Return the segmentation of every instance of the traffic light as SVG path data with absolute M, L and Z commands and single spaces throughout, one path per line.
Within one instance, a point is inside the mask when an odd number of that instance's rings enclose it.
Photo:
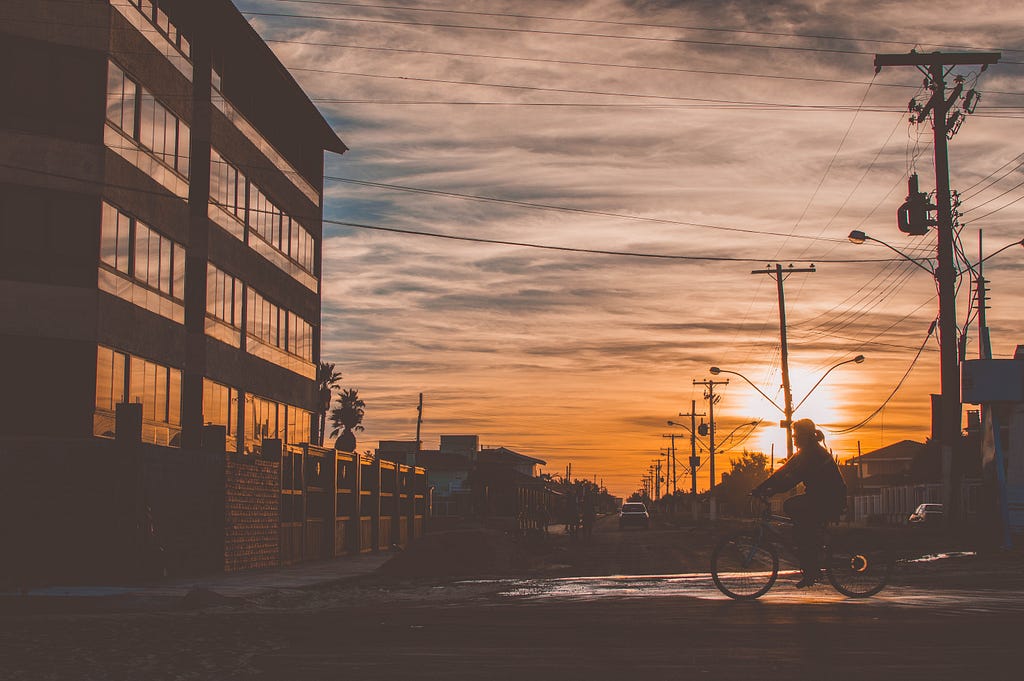
M 709 425 L 703 422 L 698 425 L 697 431 L 700 436 L 707 436 L 709 433 Z

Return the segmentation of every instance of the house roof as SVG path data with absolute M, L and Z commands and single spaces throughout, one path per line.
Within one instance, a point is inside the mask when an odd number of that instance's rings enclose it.
M 505 462 L 515 464 L 533 464 L 546 465 L 546 461 L 525 455 L 519 453 L 504 447 L 493 448 L 480 449 L 479 456 L 482 461 L 485 460 Z
M 861 461 L 869 463 L 873 462 L 892 461 L 912 461 L 915 455 L 921 451 L 925 446 L 925 444 L 911 440 L 903 440 L 863 454 L 859 457 L 853 457 L 854 462 Z

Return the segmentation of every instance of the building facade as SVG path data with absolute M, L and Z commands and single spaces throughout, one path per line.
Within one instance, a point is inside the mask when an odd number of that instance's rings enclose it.
M 200 448 L 206 437 L 224 435 L 226 450 L 258 454 L 264 437 L 294 444 L 310 440 L 320 336 L 323 153 L 344 153 L 345 146 L 293 79 L 229 0 L 79 0 L 13 0 L 6 4 L 0 42 L 4 60 L 6 103 L 0 110 L 0 305 L 0 362 L 8 399 L 0 413 L 0 431 L 6 436 L 111 438 L 116 434 L 115 409 L 119 403 L 142 404 L 142 441 L 169 447 Z
M 342 477 L 359 462 L 309 444 L 317 401 L 316 368 L 320 358 L 321 261 L 324 152 L 343 153 L 346 147 L 277 58 L 229 0 L 5 0 L 0 31 L 4 103 L 0 112 L 0 365 L 4 388 L 0 440 L 0 583 L 188 573 L 263 567 L 365 550 L 373 539 L 398 543 L 423 503 L 423 474 L 402 466 Z M 346 495 L 366 495 L 363 505 L 346 502 Z

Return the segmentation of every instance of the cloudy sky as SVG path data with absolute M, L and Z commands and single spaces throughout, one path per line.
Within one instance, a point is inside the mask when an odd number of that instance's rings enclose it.
M 384 439 L 414 439 L 417 395 L 424 393 L 424 446 L 436 446 L 440 434 L 479 434 L 484 445 L 503 445 L 548 461 L 546 470 L 602 479 L 613 493 L 629 494 L 669 441 L 667 420 L 707 406 L 701 385 L 712 365 L 742 373 L 781 405 L 778 306 L 774 280 L 750 272 L 776 262 L 818 269 L 785 280 L 795 402 L 831 367 L 862 352 L 868 360 L 833 371 L 796 415 L 817 419 L 840 457 L 929 432 L 929 393 L 939 391 L 937 340 L 927 332 L 938 311 L 934 283 L 927 273 L 878 245 L 851 245 L 845 236 L 856 227 L 918 258 L 934 253 L 934 236 L 908 237 L 897 230 L 894 214 L 906 195 L 907 174 L 918 171 L 924 192 L 935 187 L 930 125 L 909 124 L 906 105 L 913 96 L 924 102 L 921 73 L 911 67 L 872 69 L 875 52 L 1002 50 L 1004 61 L 981 74 L 973 66 L 957 70 L 983 97 L 950 144 L 953 188 L 962 192 L 963 250 L 975 260 L 982 228 L 986 254 L 1024 236 L 1024 83 L 1024 4 L 1015 1 L 962 3 L 939 0 L 897 2 L 615 1 L 578 2 L 390 0 L 386 3 L 235 0 L 352 150 L 326 159 L 323 354 L 368 403 L 361 451 Z M 992 297 L 989 319 L 997 357 L 1008 357 L 1024 339 L 1024 249 L 1016 246 L 986 262 Z M 715 406 L 720 439 L 744 421 L 765 420 L 740 446 L 785 455 L 776 409 L 735 376 Z M 970 284 L 964 276 L 958 307 L 960 324 L 967 323 Z M 969 328 L 968 356 L 977 356 L 976 325 Z M 697 474 L 700 488 L 708 486 L 707 465 Z M 716 461 L 726 471 L 731 451 Z

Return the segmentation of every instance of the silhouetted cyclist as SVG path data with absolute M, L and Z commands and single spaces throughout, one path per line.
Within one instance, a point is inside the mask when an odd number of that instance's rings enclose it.
M 794 538 L 803 575 L 795 587 L 804 588 L 814 585 L 822 577 L 819 559 L 823 528 L 827 522 L 838 519 L 845 507 L 847 490 L 838 466 L 823 445 L 824 436 L 810 419 L 801 419 L 792 424 L 797 453 L 751 493 L 764 498 L 791 489 L 801 482 L 805 484 L 805 493 L 791 497 L 783 503 L 784 512 L 793 519 L 794 527 Z

